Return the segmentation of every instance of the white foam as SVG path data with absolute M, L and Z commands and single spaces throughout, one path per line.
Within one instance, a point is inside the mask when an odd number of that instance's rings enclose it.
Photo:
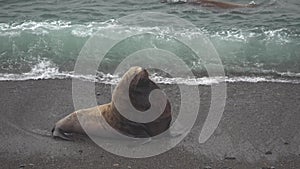
M 30 72 L 29 72 L 18 74 L 0 73 L 0 81 L 20 81 L 31 80 L 50 79 L 58 79 L 75 78 L 85 80 L 92 81 L 96 78 L 90 76 L 86 76 L 78 75 L 76 76 L 72 73 L 74 72 L 59 72 L 59 70 L 51 61 L 45 60 L 41 60 L 39 63 L 33 66 Z
M 73 36 L 80 37 L 88 37 L 92 35 L 96 32 L 102 29 L 109 29 L 113 31 L 119 30 L 120 31 L 143 32 L 147 31 L 152 32 L 156 32 L 162 34 L 175 34 L 191 38 L 195 35 L 204 34 L 212 38 L 219 38 L 225 40 L 241 41 L 245 41 L 249 38 L 257 36 L 264 36 L 266 41 L 273 40 L 280 43 L 286 43 L 290 42 L 290 34 L 288 29 L 284 28 L 279 29 L 271 30 L 261 27 L 254 28 L 253 30 L 245 30 L 234 28 L 227 30 L 223 30 L 215 32 L 212 32 L 204 28 L 202 28 L 195 30 L 188 30 L 179 31 L 174 29 L 167 26 L 163 26 L 157 27 L 158 26 L 148 27 L 128 26 L 120 25 L 115 19 L 111 19 L 104 22 L 89 22 L 81 24 L 73 23 L 69 21 L 57 20 L 59 21 L 46 21 L 40 22 L 32 21 L 28 21 L 21 23 L 14 23 L 10 24 L 6 23 L 0 23 L 0 36 L 13 36 L 20 35 L 21 32 L 25 31 L 29 32 L 33 34 L 47 34 L 51 31 L 62 30 L 68 30 Z M 253 33 L 255 32 L 262 32 L 260 33 Z
M 224 30 L 216 32 L 215 33 L 211 32 L 208 34 L 210 34 L 212 38 L 216 38 L 228 41 L 233 41 L 246 42 L 251 38 L 260 37 L 264 37 L 264 41 L 270 42 L 275 42 L 280 44 L 287 43 L 291 42 L 291 36 L 297 36 L 295 33 L 295 35 L 286 28 L 282 28 L 278 29 L 270 30 L 263 27 L 257 27 L 252 30 L 245 30 L 233 28 L 229 30 Z M 253 33 L 255 32 L 262 32 L 260 33 Z M 206 32 L 205 29 L 204 32 Z
M 99 71 L 96 76 L 92 75 L 86 75 L 74 74 L 74 72 L 60 72 L 57 66 L 54 65 L 51 61 L 45 60 L 40 60 L 40 62 L 32 67 L 30 72 L 20 74 L 16 74 L 0 73 L 0 81 L 21 81 L 30 80 L 53 79 L 66 79 L 70 78 L 93 82 L 108 84 L 116 84 L 120 81 L 120 77 L 117 75 L 105 74 Z M 285 83 L 300 84 L 300 79 L 282 79 L 284 78 L 275 79 L 271 77 L 265 76 L 267 77 L 251 77 L 247 76 L 231 77 L 212 77 L 190 78 L 186 78 L 178 77 L 170 78 L 164 77 L 154 74 L 149 77 L 155 82 L 161 84 L 171 84 L 194 85 L 211 85 L 220 83 L 225 82 L 229 83 L 242 82 L 255 83 L 262 82 Z M 296 77 L 300 77 L 300 74 L 296 73 L 285 73 L 287 74 L 296 75 Z
M 28 32 L 35 35 L 47 34 L 51 31 L 64 30 L 69 30 L 72 35 L 80 37 L 86 37 L 90 36 L 97 31 L 104 28 L 108 29 L 112 27 L 114 24 L 114 20 L 110 20 L 103 22 L 93 22 L 82 24 L 74 24 L 69 21 L 65 21 L 60 20 L 56 21 L 42 21 L 44 22 L 29 21 L 21 23 L 16 23 L 10 24 L 4 23 L 0 23 L 0 36 L 13 36 L 20 35 L 21 32 Z

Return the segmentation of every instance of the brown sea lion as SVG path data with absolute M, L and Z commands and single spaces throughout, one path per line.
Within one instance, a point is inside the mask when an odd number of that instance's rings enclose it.
M 162 3 L 176 3 L 178 4 L 187 3 L 195 5 L 199 5 L 207 7 L 216 7 L 225 9 L 236 8 L 252 8 L 257 6 L 258 5 L 254 3 L 254 1 L 248 4 L 241 4 L 228 2 L 224 2 L 212 0 L 161 0 Z
M 115 105 L 117 98 L 121 103 L 126 103 L 127 99 L 129 98 L 131 103 L 137 111 L 145 111 L 150 108 L 149 95 L 153 89 L 160 89 L 153 81 L 149 79 L 149 75 L 147 71 L 140 67 L 132 67 L 124 74 L 121 80 L 114 90 L 112 96 L 112 100 L 110 103 L 86 109 L 79 110 L 72 113 L 57 122 L 52 130 L 52 136 L 61 138 L 66 140 L 70 140 L 69 133 L 77 133 L 81 134 L 92 133 L 100 137 L 115 137 L 121 133 L 127 136 L 139 138 L 145 138 L 155 136 L 165 131 L 169 128 L 172 119 L 171 112 L 171 107 L 168 99 L 163 110 L 165 110 L 154 120 L 147 123 L 140 123 L 129 120 L 119 113 Z M 129 97 L 123 97 L 125 90 L 128 90 L 124 85 L 126 83 L 130 84 L 129 87 Z M 162 99 L 166 99 L 166 97 L 162 98 L 158 98 L 157 102 L 163 102 Z M 122 107 L 126 107 L 128 105 L 122 105 Z M 84 131 L 88 130 L 88 132 Z

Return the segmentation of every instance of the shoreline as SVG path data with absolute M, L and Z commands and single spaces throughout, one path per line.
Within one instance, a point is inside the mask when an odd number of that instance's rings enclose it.
M 50 79 L 48 80 L 4 81 L 0 81 L 1 103 L 1 118 L 0 128 L 2 132 L 0 143 L 0 164 L 5 168 L 23 168 L 43 168 L 138 168 L 203 168 L 207 166 L 214 168 L 257 168 L 268 167 L 296 169 L 300 166 L 300 134 L 298 130 L 300 126 L 299 102 L 300 98 L 300 84 L 258 82 L 250 83 L 243 82 L 227 83 L 227 99 L 224 113 L 221 122 L 211 138 L 201 146 L 197 141 L 210 104 L 210 86 L 199 86 L 200 96 L 200 108 L 196 122 L 192 130 L 186 138 L 174 148 L 160 155 L 144 159 L 131 159 L 117 156 L 107 152 L 85 137 L 71 142 L 52 139 L 49 135 L 51 128 L 58 119 L 74 111 L 72 96 L 72 79 Z M 159 84 L 165 91 L 170 99 L 174 112 L 179 109 L 180 95 L 176 85 L 165 85 Z M 99 104 L 110 102 L 110 85 L 96 83 L 96 97 Z

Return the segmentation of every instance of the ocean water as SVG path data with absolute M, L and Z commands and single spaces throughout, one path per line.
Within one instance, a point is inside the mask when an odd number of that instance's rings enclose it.
M 288 83 L 300 83 L 300 2 L 296 0 L 256 0 L 258 8 L 228 9 L 222 9 L 182 4 L 167 4 L 154 0 L 73 0 L 62 1 L 56 0 L 43 1 L 39 0 L 12 0 L 2 1 L 0 3 L 0 80 L 20 80 L 57 78 L 61 79 L 68 78 L 79 78 L 85 80 L 114 84 L 118 81 L 119 77 L 112 74 L 111 70 L 99 71 L 97 77 L 86 75 L 74 75 L 73 69 L 80 51 L 89 38 L 99 31 L 105 29 L 107 34 L 105 36 L 109 38 L 120 25 L 118 18 L 137 13 L 148 12 L 157 12 L 171 14 L 190 22 L 200 29 L 194 30 L 186 30 L 182 36 L 188 37 L 201 31 L 212 43 L 217 51 L 224 66 L 227 82 L 243 81 L 248 82 L 258 82 L 262 81 Z M 130 54 L 129 49 L 134 48 L 137 44 L 142 48 L 150 45 L 154 48 L 163 44 L 172 43 L 173 49 L 169 49 L 187 62 L 194 62 L 190 65 L 197 78 L 193 79 L 178 77 L 163 77 L 159 75 L 152 75 L 156 82 L 169 84 L 178 83 L 193 85 L 198 84 L 206 85 L 220 82 L 219 77 L 207 77 L 202 63 L 189 60 L 191 54 L 181 45 L 163 38 L 132 38 L 129 42 L 121 44 L 118 48 L 115 48 L 108 54 L 103 67 L 112 67 L 118 64 L 126 54 Z M 149 24 L 147 28 L 154 29 L 165 33 L 169 20 L 164 19 L 165 25 L 158 26 Z M 146 27 L 133 26 L 122 31 L 137 31 Z M 251 1 L 231 0 L 229 2 L 247 3 Z M 159 21 L 152 18 L 154 22 L 162 22 L 163 18 Z

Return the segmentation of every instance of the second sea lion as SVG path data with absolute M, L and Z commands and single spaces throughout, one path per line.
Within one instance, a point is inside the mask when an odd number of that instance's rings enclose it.
M 229 2 L 225 2 L 212 0 L 161 0 L 162 3 L 172 3 L 179 4 L 186 3 L 195 5 L 199 5 L 207 7 L 216 7 L 224 9 L 237 8 L 252 8 L 257 6 L 257 4 L 253 1 L 252 1 L 248 4 L 242 4 Z

